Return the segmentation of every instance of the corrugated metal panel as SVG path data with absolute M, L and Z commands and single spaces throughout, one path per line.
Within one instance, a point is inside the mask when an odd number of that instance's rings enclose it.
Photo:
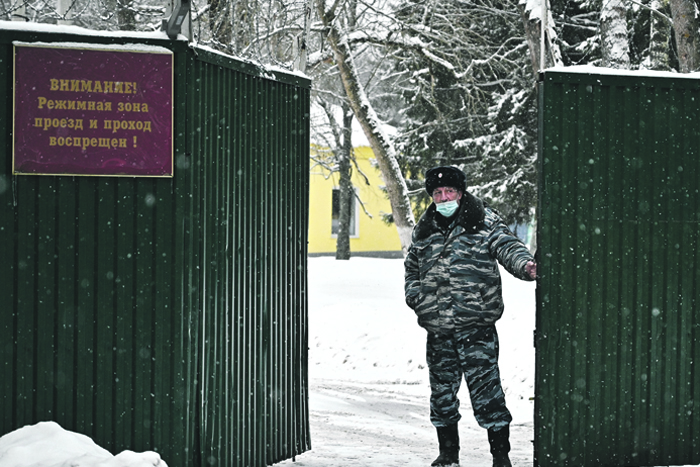
M 535 464 L 541 466 L 646 466 L 700 463 L 700 421 L 697 405 L 700 400 L 700 339 L 699 234 L 700 210 L 700 134 L 696 128 L 700 113 L 700 79 L 601 75 L 547 70 L 540 84 L 540 205 L 538 233 L 538 288 Z
M 183 365 L 187 356 L 185 331 L 181 324 L 180 293 L 177 263 L 182 254 L 181 226 L 174 226 L 177 197 L 170 180 L 149 180 L 57 177 L 15 177 L 10 190 L 1 195 L 4 208 L 14 208 L 9 220 L 3 216 L 3 226 L 14 237 L 2 246 L 6 254 L 14 256 L 2 269 L 11 269 L 3 282 L 10 295 L 3 294 L 3 359 L 8 371 L 4 376 L 6 412 L 2 416 L 3 431 L 44 420 L 57 420 L 62 426 L 90 435 L 110 451 L 158 449 L 169 454 L 175 466 L 184 458 L 184 428 L 187 418 L 184 394 L 187 385 Z
M 235 71 L 241 64 L 199 49 L 192 64 L 193 86 L 190 93 L 190 152 L 204 193 L 198 206 L 204 247 L 202 298 L 203 304 L 200 382 L 203 398 L 200 415 L 202 429 L 200 440 L 203 458 L 216 460 L 218 464 L 237 466 L 263 466 L 305 451 L 310 447 L 308 426 L 306 292 L 306 237 L 308 204 L 308 171 L 301 161 L 308 158 L 309 90 Z
M 6 150 L 0 170 L 0 357 L 0 435 L 27 424 L 54 419 L 65 428 L 86 434 L 111 452 L 157 450 L 172 467 L 206 465 L 263 466 L 309 449 L 307 352 L 306 241 L 308 204 L 309 82 L 284 73 L 262 78 L 256 67 L 214 65 L 202 59 L 211 54 L 166 41 L 149 42 L 175 49 L 175 174 L 174 179 L 11 176 L 12 40 L 81 42 L 86 37 L 5 30 L 0 37 L 0 110 L 0 146 Z M 126 39 L 89 37 L 90 42 Z
M 184 300 L 180 274 L 191 269 L 193 254 L 183 242 L 183 203 L 190 199 L 187 191 L 182 189 L 189 175 L 182 171 L 175 179 L 29 176 L 12 176 L 12 138 L 13 54 L 12 41 L 85 41 L 85 37 L 18 31 L 0 32 L 2 130 L 0 134 L 2 153 L 0 203 L 0 332 L 2 372 L 0 376 L 0 435 L 27 424 L 53 419 L 67 429 L 86 434 L 111 452 L 126 450 L 159 450 L 173 466 L 186 464 L 193 438 L 187 439 L 187 425 L 193 421 L 185 398 L 194 391 L 184 369 L 190 356 L 186 322 L 198 308 L 184 308 L 179 304 Z M 186 53 L 187 47 L 180 43 L 178 53 Z M 92 43 L 111 39 L 90 37 Z M 184 104 L 175 110 L 184 116 Z M 176 142 L 182 147 L 185 138 L 179 137 Z

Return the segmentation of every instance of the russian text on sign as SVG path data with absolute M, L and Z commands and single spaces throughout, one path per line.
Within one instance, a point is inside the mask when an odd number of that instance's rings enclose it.
M 137 91 L 137 82 L 131 82 L 90 80 L 60 79 L 50 79 L 50 91 L 76 92 L 103 93 L 135 94 Z

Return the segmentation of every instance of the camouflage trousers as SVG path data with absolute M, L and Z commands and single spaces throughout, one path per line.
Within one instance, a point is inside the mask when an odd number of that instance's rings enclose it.
M 430 416 L 432 424 L 437 427 L 452 425 L 460 420 L 458 393 L 463 375 L 469 390 L 473 411 L 478 424 L 485 429 L 499 429 L 509 424 L 513 418 L 506 406 L 504 393 L 501 384 L 498 362 L 499 345 L 495 325 L 480 326 L 448 336 L 429 333 L 427 343 L 427 361 L 431 388 L 430 409 Z

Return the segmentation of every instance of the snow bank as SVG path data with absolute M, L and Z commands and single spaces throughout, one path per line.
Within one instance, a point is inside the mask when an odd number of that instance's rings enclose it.
M 137 453 L 130 451 L 124 451 L 116 456 L 95 444 L 92 439 L 84 435 L 65 430 L 55 422 L 41 422 L 35 425 L 26 426 L 10 433 L 0 438 L 0 467 L 154 467 L 168 467 L 156 452 Z

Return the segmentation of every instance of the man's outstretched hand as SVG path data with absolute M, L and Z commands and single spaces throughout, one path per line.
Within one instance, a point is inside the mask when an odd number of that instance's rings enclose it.
M 537 275 L 537 267 L 536 263 L 530 261 L 525 265 L 525 269 L 527 273 L 532 279 L 536 279 Z

